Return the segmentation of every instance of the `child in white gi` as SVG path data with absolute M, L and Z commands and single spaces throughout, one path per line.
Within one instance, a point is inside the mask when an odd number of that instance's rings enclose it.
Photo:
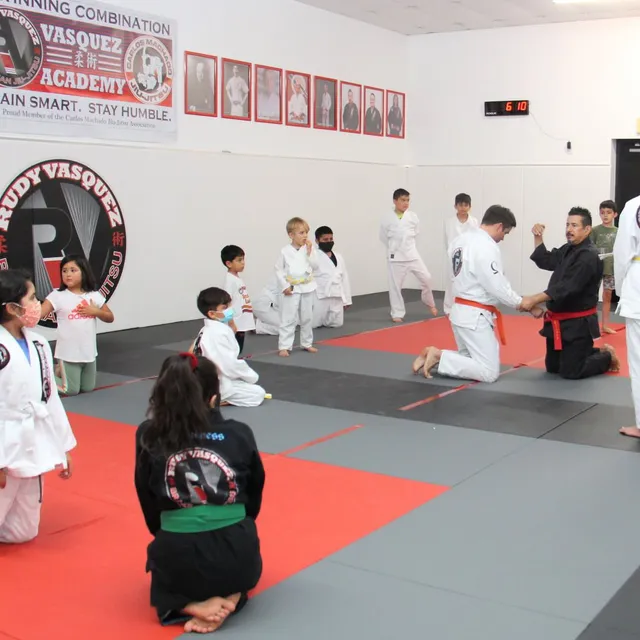
M 313 318 L 313 328 L 317 328 L 322 326 L 334 328 L 344 326 L 344 311 L 350 307 L 352 303 L 350 283 L 345 262 L 341 254 L 334 251 L 334 237 L 332 229 L 327 226 L 320 226 L 315 233 L 316 241 L 319 249 L 318 256 L 318 266 L 314 271 L 317 287 L 314 297 Z
M 421 299 L 435 317 L 438 313 L 434 300 L 431 283 L 431 276 L 418 251 L 416 244 L 416 239 L 419 233 L 419 218 L 414 212 L 409 211 L 410 193 L 404 189 L 398 189 L 393 193 L 394 210 L 386 213 L 381 221 L 379 237 L 385 248 L 388 264 L 389 294 L 392 320 L 397 323 L 402 322 L 406 311 L 402 293 L 402 287 L 407 274 L 412 273 L 418 280 L 421 287 Z
M 54 377 L 53 356 L 48 343 L 39 333 L 32 331 L 41 319 L 41 305 L 37 298 L 34 285 L 25 273 L 14 270 L 0 270 L 0 543 L 23 543 L 33 539 L 38 535 L 42 500 L 42 475 L 58 468 L 61 478 L 68 479 L 71 475 L 71 459 L 69 453 L 77 444 L 56 388 Z
M 245 284 L 239 274 L 243 272 L 245 267 L 245 252 L 239 247 L 232 244 L 223 248 L 221 252 L 221 260 L 228 270 L 226 275 L 224 288 L 231 297 L 231 302 L 234 312 L 235 333 L 239 346 L 239 353 L 242 353 L 245 337 L 245 332 L 253 331 L 256 327 L 251 300 Z
M 283 294 L 280 309 L 279 344 L 279 355 L 287 358 L 293 347 L 296 324 L 300 322 L 300 344 L 303 349 L 312 353 L 318 352 L 313 345 L 313 292 L 318 288 L 313 276 L 313 270 L 318 266 L 317 252 L 308 237 L 309 227 L 308 223 L 299 217 L 295 217 L 288 221 L 286 229 L 292 243 L 283 248 L 275 266 L 276 278 Z
M 192 350 L 195 355 L 204 357 L 215 363 L 219 371 L 220 383 L 221 404 L 248 407 L 259 406 L 268 396 L 263 388 L 255 384 L 259 378 L 258 374 L 250 368 L 246 361 L 239 358 L 239 346 L 233 330 L 227 325 L 234 317 L 231 297 L 226 291 L 213 287 L 201 291 L 197 300 L 198 309 L 205 318 L 203 327 L 195 341 Z

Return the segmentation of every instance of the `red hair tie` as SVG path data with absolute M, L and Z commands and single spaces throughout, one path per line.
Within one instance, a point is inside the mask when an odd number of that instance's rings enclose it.
M 185 352 L 178 354 L 182 357 L 190 360 L 191 367 L 194 372 L 197 368 L 198 364 L 198 360 L 196 356 L 192 353 L 186 352 Z

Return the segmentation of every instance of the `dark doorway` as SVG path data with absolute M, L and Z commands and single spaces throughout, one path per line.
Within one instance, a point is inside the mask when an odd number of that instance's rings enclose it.
M 628 139 L 626 140 L 616 140 L 615 198 L 618 209 L 621 212 L 627 202 L 633 198 L 640 195 L 640 139 Z M 616 219 L 616 226 L 618 223 L 618 219 Z

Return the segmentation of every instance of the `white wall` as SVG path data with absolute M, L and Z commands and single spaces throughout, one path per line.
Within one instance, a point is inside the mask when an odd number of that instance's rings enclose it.
M 194 303 L 199 289 L 223 282 L 219 251 L 225 244 L 240 244 L 248 254 L 245 279 L 253 295 L 257 295 L 287 238 L 285 228 L 287 219 L 297 214 L 307 219 L 313 227 L 329 223 L 336 233 L 336 248 L 347 254 L 355 294 L 364 294 L 387 288 L 382 252 L 371 259 L 370 248 L 377 245 L 377 222 L 392 193 L 406 178 L 407 141 L 327 131 L 179 115 L 177 144 L 155 146 L 110 144 L 73 140 L 0 138 L 0 190 L 23 170 L 37 161 L 60 157 L 83 162 L 99 173 L 111 186 L 122 208 L 126 224 L 128 248 L 123 277 L 110 303 L 117 322 L 100 330 L 114 330 L 165 323 L 199 317 Z M 182 56 L 185 49 L 401 91 L 408 87 L 407 40 L 402 36 L 287 0 L 154 0 L 122 0 L 112 3 L 179 20 L 177 63 L 182 70 Z M 181 69 L 175 95 L 181 114 L 183 102 Z
M 640 91 L 636 61 L 640 58 L 639 19 L 624 19 L 419 36 L 410 39 L 409 53 L 412 82 L 409 91 L 408 128 L 411 132 L 409 182 L 417 208 L 440 230 L 444 217 L 453 214 L 454 195 L 462 190 L 472 195 L 474 212 L 479 218 L 489 205 L 498 203 L 511 207 L 516 215 L 519 227 L 502 245 L 506 268 L 514 286 L 526 293 L 540 290 L 549 278 L 528 260 L 532 247 L 531 228 L 536 221 L 547 224 L 549 244 L 563 243 L 565 214 L 572 205 L 587 206 L 596 217 L 599 202 L 612 196 L 612 139 L 636 137 L 635 121 L 640 115 Z M 529 99 L 532 116 L 508 118 L 488 118 L 483 115 L 485 100 Z M 424 240 L 423 249 L 436 278 L 436 285 L 441 286 L 445 257 L 443 244 Z M 566 151 L 566 141 L 572 142 L 572 151 Z

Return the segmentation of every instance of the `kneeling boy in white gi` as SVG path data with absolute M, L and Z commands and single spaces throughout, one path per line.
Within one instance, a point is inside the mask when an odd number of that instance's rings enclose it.
M 440 350 L 435 347 L 426 347 L 413 364 L 415 374 L 422 369 L 426 378 L 432 377 L 430 372 L 437 364 L 439 375 L 491 383 L 498 379 L 500 371 L 500 347 L 493 328 L 496 323 L 502 345 L 506 342 L 501 314 L 496 305 L 501 304 L 518 309 L 527 306 L 537 318 L 543 314 L 541 307 L 534 307 L 530 298 L 523 298 L 514 291 L 503 273 L 501 252 L 498 245 L 516 225 L 515 215 L 508 209 L 494 204 L 485 213 L 480 228 L 471 230 L 457 237 L 449 248 L 449 257 L 452 261 L 453 281 L 453 305 L 449 317 L 459 351 Z
M 0 272 L 0 543 L 24 543 L 33 539 L 38 535 L 42 502 L 43 474 L 58 468 L 61 478 L 68 479 L 71 475 L 71 461 L 69 453 L 77 444 L 58 393 L 54 377 L 53 356 L 48 342 L 39 334 L 31 330 L 40 322 L 41 305 L 37 298 L 34 285 L 26 274 L 16 270 L 5 270 Z
M 279 335 L 280 313 L 280 307 L 282 295 L 279 288 L 276 276 L 273 273 L 267 284 L 253 301 L 253 312 L 256 319 L 256 334 L 271 335 Z
M 314 270 L 314 275 L 317 285 L 314 302 L 313 313 L 313 328 L 326 327 L 336 328 L 342 326 L 344 322 L 344 310 L 349 308 L 352 303 L 350 284 L 345 262 L 342 255 L 333 251 L 334 244 L 333 231 L 327 226 L 321 226 L 315 232 L 316 242 L 319 249 L 317 266 Z
M 239 359 L 239 346 L 233 330 L 227 325 L 234 316 L 231 297 L 226 291 L 218 288 L 209 288 L 200 292 L 197 301 L 198 310 L 205 316 L 204 325 L 193 346 L 193 353 L 211 360 L 219 368 L 221 404 L 248 407 L 260 406 L 267 395 L 264 389 L 256 384 L 259 378 L 258 374 L 250 368 L 246 361 Z

